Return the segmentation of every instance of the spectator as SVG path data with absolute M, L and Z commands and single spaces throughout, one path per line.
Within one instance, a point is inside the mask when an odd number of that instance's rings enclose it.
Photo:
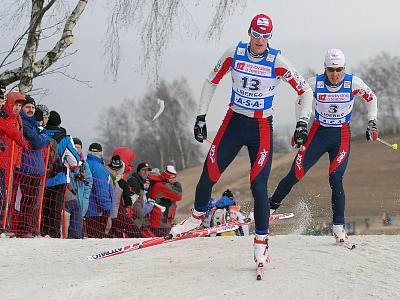
M 88 163 L 85 161 L 82 149 L 82 141 L 78 138 L 74 137 L 73 140 L 74 145 L 80 157 L 82 164 L 76 169 L 70 173 L 70 183 L 67 184 L 67 189 L 65 201 L 65 209 L 70 215 L 70 221 L 68 229 L 68 239 L 83 239 L 83 218 L 88 210 L 89 200 L 93 184 L 92 175 Z
M 38 110 L 39 108 L 42 113 L 42 117 L 43 117 L 42 121 L 42 125 L 40 126 L 46 126 L 49 118 L 50 113 L 48 107 L 46 105 L 42 104 L 38 104 L 36 107 Z
M 124 171 L 123 178 L 126 180 L 127 175 L 131 173 L 133 170 L 132 162 L 136 159 L 136 156 L 129 148 L 125 147 L 117 147 L 119 148 L 115 149 L 112 156 L 119 155 L 125 166 L 124 167 Z
M 16 203 L 18 189 L 21 193 L 19 220 L 17 227 L 17 235 L 21 237 L 33 237 L 33 218 L 34 210 L 38 200 L 39 191 L 41 180 L 41 176 L 45 175 L 45 170 L 43 154 L 41 150 L 49 144 L 49 137 L 44 133 L 40 133 L 34 116 L 35 110 L 35 100 L 31 97 L 27 96 L 23 104 L 20 114 L 23 124 L 23 132 L 24 136 L 28 141 L 30 145 L 30 149 L 23 149 L 22 154 L 21 166 L 19 170 L 16 170 L 13 185 L 13 204 Z
M 132 171 L 132 163 L 135 158 L 135 156 L 129 148 L 124 147 L 120 147 L 113 152 L 113 156 L 108 166 L 110 170 L 110 174 L 114 183 L 114 217 L 116 212 L 117 214 L 112 221 L 112 228 L 110 236 L 122 238 L 123 237 L 140 237 L 140 231 L 132 219 L 132 215 L 128 215 L 126 208 L 128 205 L 131 209 L 131 213 L 133 212 L 132 205 L 132 198 L 134 195 L 126 181 L 126 175 Z
M 61 126 L 61 116 L 55 111 L 51 111 L 45 128 L 48 136 L 50 137 L 50 149 L 48 169 L 43 206 L 43 220 L 42 235 L 54 238 L 60 238 L 61 234 L 60 230 L 61 222 L 61 216 L 66 185 L 69 181 L 69 172 L 75 170 L 80 162 L 80 156 L 75 148 L 71 137 L 67 135 L 66 130 Z
M 150 198 L 154 200 L 159 205 L 166 208 L 163 213 L 159 206 L 156 206 L 151 210 L 150 221 L 151 230 L 155 236 L 164 236 L 169 233 L 173 223 L 177 206 L 176 203 L 182 199 L 182 187 L 180 183 L 176 181 L 177 173 L 175 167 L 171 165 L 167 165 L 164 171 L 159 176 L 155 175 L 149 176 L 150 184 Z
M 7 96 L 6 103 L 0 108 L 0 192 L 0 223 L 2 226 L 3 212 L 5 208 L 6 200 L 6 185 L 10 176 L 9 171 L 11 161 L 12 143 L 16 143 L 13 151 L 14 155 L 12 164 L 12 168 L 19 168 L 21 163 L 22 148 L 28 148 L 28 143 L 23 136 L 22 123 L 19 113 L 26 98 L 21 94 L 17 92 L 10 92 Z M 3 95 L 3 91 L 0 84 L 0 99 Z
M 85 223 L 86 232 L 88 237 L 99 238 L 105 237 L 105 233 L 108 217 L 110 216 L 113 202 L 113 188 L 110 175 L 104 165 L 102 146 L 98 143 L 92 143 L 89 147 L 89 152 L 87 156 L 87 162 L 89 165 L 93 178 L 93 185 L 91 194 L 89 200 L 89 206 L 86 214 Z
M 144 237 L 154 237 L 154 234 L 150 230 L 149 218 L 146 214 L 146 206 L 149 207 L 146 195 L 149 187 L 148 174 L 152 170 L 149 164 L 145 162 L 141 162 L 137 167 L 137 169 L 128 180 L 127 182 L 133 194 L 132 209 L 128 202 L 128 213 L 132 216 L 134 221 L 136 225 L 141 231 L 141 235 Z

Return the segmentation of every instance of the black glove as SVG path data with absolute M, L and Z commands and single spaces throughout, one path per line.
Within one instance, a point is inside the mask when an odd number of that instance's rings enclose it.
M 308 135 L 307 124 L 306 122 L 302 121 L 298 121 L 296 125 L 296 128 L 293 137 L 294 143 L 298 149 L 299 148 L 306 143 Z
M 4 141 L 0 140 L 0 151 L 4 152 L 7 148 L 6 143 L 5 145 Z
M 203 140 L 207 139 L 207 129 L 205 119 L 206 115 L 199 115 L 196 117 L 196 121 L 194 127 L 194 136 L 197 141 L 202 143 L 203 141 Z
M 366 131 L 366 137 L 367 141 L 376 141 L 378 137 L 378 132 L 376 124 L 376 120 L 370 120 L 368 123 L 368 125 Z

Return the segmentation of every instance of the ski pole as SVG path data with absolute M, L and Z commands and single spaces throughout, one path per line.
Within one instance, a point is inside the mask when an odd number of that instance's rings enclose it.
M 377 142 L 378 141 L 387 146 L 393 148 L 391 149 L 396 150 L 398 149 L 398 145 L 397 143 L 391 144 L 388 142 L 379 138 L 377 138 Z

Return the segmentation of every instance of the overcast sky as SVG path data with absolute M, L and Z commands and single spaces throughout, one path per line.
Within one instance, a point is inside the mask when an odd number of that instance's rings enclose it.
M 393 55 L 398 55 L 400 47 L 400 23 L 397 16 L 400 6 L 399 1 L 346 0 L 327 1 L 319 0 L 287 1 L 281 0 L 269 1 L 249 0 L 245 9 L 237 9 L 235 14 L 229 18 L 219 41 L 208 42 L 200 36 L 196 39 L 177 32 L 165 53 L 161 70 L 161 77 L 169 81 L 183 76 L 187 78 L 197 102 L 203 82 L 208 74 L 224 51 L 241 40 L 248 41 L 247 29 L 253 16 L 259 13 L 266 13 L 272 18 L 274 25 L 274 34 L 270 43 L 272 47 L 281 49 L 283 54 L 301 71 L 309 67 L 318 71 L 322 71 L 324 54 L 328 48 L 341 48 L 346 56 L 348 69 L 358 66 L 360 62 L 385 51 Z M 71 49 L 79 49 L 78 53 L 71 59 L 72 65 L 68 72 L 76 75 L 83 80 L 91 80 L 92 89 L 60 76 L 48 77 L 44 80 L 38 80 L 37 84 L 49 89 L 50 94 L 40 101 L 60 112 L 64 125 L 73 136 L 80 136 L 88 146 L 98 135 L 96 128 L 100 112 L 107 106 L 117 106 L 126 98 L 140 97 L 146 92 L 148 85 L 147 73 L 142 74 L 138 62 L 141 48 L 134 28 L 123 35 L 122 62 L 118 79 L 115 83 L 104 72 L 105 66 L 102 45 L 106 28 L 107 7 L 104 0 L 98 0 L 95 4 L 91 1 L 79 22 L 75 32 L 76 42 Z M 226 111 L 230 94 L 230 76 L 226 76 L 217 91 L 207 116 L 207 122 L 211 131 L 217 129 Z M 295 94 L 282 83 L 275 99 L 275 126 L 295 123 L 294 114 L 294 106 Z M 194 31 L 204 32 L 211 18 L 209 1 L 201 1 L 202 3 L 194 9 L 188 6 L 191 13 Z

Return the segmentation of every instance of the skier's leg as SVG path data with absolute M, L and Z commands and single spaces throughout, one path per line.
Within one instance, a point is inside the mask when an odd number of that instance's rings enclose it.
M 334 146 L 330 149 L 329 154 L 330 163 L 329 174 L 329 180 L 330 186 L 332 190 L 332 200 L 333 222 L 334 225 L 344 225 L 345 223 L 344 213 L 345 209 L 345 194 L 343 186 L 343 177 L 348 163 L 348 159 L 350 154 L 350 130 L 348 124 L 344 124 L 342 128 L 337 128 L 337 132 L 335 137 L 334 137 L 337 141 Z
M 250 184 L 254 200 L 255 235 L 254 242 L 254 260 L 257 265 L 269 262 L 268 243 L 269 213 L 269 205 L 267 189 L 267 183 L 271 167 L 273 150 L 272 117 L 265 119 L 254 119 L 251 123 L 251 128 L 246 129 L 248 133 L 246 143 L 248 148 L 251 165 Z
M 218 180 L 223 172 L 236 156 L 242 147 L 242 143 L 239 137 L 238 130 L 240 130 L 240 115 L 229 110 L 223 121 L 211 146 L 203 167 L 203 171 L 196 188 L 194 208 L 190 217 L 186 219 L 172 228 L 170 233 L 174 236 L 187 232 L 199 226 L 208 207 L 208 203 L 211 196 L 212 187 Z
M 270 199 L 271 209 L 275 210 L 279 207 L 284 198 L 288 195 L 294 185 L 302 179 L 310 168 L 315 164 L 326 151 L 326 143 L 324 135 L 326 128 L 319 125 L 319 122 L 314 122 L 312 126 L 306 143 L 304 146 L 304 150 L 299 150 L 293 162 L 289 172 L 279 183 L 276 189 Z
M 213 185 L 218 181 L 221 175 L 237 155 L 243 144 L 240 138 L 239 132 L 240 130 L 240 122 L 241 116 L 233 111 L 229 110 L 223 121 L 211 146 L 203 167 L 202 173 L 196 188 L 195 202 L 194 206 L 196 211 L 206 212 L 209 200 L 210 199 Z
M 267 183 L 271 167 L 273 150 L 272 117 L 265 119 L 254 119 L 254 122 L 252 130 L 248 130 L 248 138 L 246 144 L 248 148 L 251 165 L 250 181 L 250 185 L 254 201 L 254 213 L 256 234 L 264 235 L 268 233 L 269 219 L 269 204 L 267 190 Z

